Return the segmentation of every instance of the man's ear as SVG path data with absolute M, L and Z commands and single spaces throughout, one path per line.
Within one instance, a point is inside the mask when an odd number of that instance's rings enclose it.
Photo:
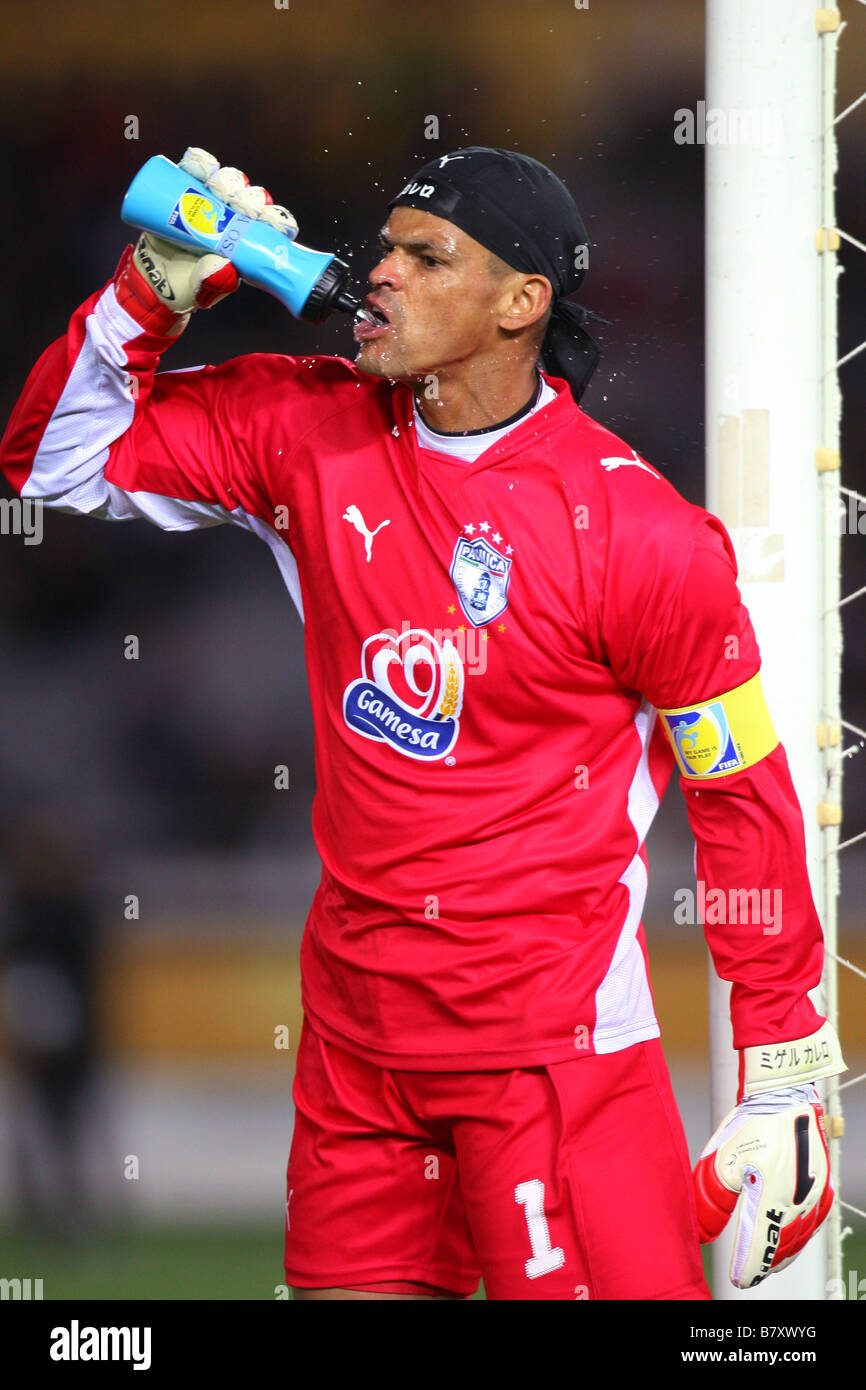
M 553 297 L 551 284 L 546 277 L 539 275 L 522 275 L 516 277 L 503 295 L 501 300 L 502 308 L 498 326 L 507 331 L 519 331 L 543 319 L 551 305 Z

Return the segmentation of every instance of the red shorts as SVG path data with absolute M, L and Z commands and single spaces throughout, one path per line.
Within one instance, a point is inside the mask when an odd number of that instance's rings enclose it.
M 290 1286 L 306 1288 L 363 1288 L 472 1295 L 482 1277 L 489 1300 L 677 1300 L 710 1298 L 703 1276 L 688 1151 L 659 1041 L 642 1042 L 616 1053 L 512 1071 L 426 1073 L 381 1069 L 322 1039 L 305 1020 L 294 1082 L 296 1117 L 287 1177 L 286 1275 Z

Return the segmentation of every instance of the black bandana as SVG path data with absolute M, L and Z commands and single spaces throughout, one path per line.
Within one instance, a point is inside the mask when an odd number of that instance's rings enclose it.
M 549 168 L 529 156 L 513 151 L 483 147 L 470 147 L 436 158 L 423 166 L 387 207 L 410 206 L 450 221 L 517 271 L 544 275 L 552 285 L 554 300 L 541 355 L 545 370 L 568 381 L 575 400 L 579 400 L 600 358 L 600 348 L 582 326 L 590 312 L 563 299 L 577 290 L 585 276 L 589 240 L 575 202 L 562 182 Z

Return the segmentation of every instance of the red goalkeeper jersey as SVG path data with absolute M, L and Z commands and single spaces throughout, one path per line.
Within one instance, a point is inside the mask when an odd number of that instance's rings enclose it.
M 738 592 L 732 544 L 719 520 L 687 502 L 627 445 L 578 409 L 564 380 L 547 378 L 557 395 L 470 463 L 418 446 L 409 387 L 367 376 L 343 358 L 252 355 L 190 371 L 156 371 L 170 340 L 142 332 L 109 287 L 89 299 L 33 369 L 3 440 L 2 466 L 22 496 L 108 519 L 142 518 L 177 531 L 234 521 L 268 543 L 305 625 L 306 662 L 314 718 L 317 783 L 312 826 L 324 870 L 301 943 L 303 1006 L 321 1034 L 368 1059 L 404 1069 L 509 1069 L 616 1050 L 657 1035 L 641 917 L 647 883 L 645 838 L 675 761 L 657 712 L 709 701 L 750 681 L 761 665 L 753 629 Z M 821 1023 L 806 993 L 819 982 L 824 945 L 807 878 L 802 817 L 780 745 L 754 765 L 702 783 L 681 777 L 697 848 L 697 875 L 706 893 L 757 889 L 780 894 L 781 923 L 724 920 L 704 928 L 719 973 L 730 981 L 735 1047 L 802 1037 Z

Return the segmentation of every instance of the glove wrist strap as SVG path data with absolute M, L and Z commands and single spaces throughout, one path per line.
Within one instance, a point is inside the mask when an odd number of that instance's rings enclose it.
M 815 1081 L 847 1070 L 835 1028 L 826 1020 L 818 1031 L 803 1038 L 784 1042 L 747 1047 L 740 1050 L 740 1099 L 791 1086 Z
M 115 292 L 118 304 L 149 334 L 165 337 L 176 337 L 182 332 L 189 320 L 190 313 L 180 314 L 168 307 L 147 282 L 134 263 L 132 246 L 128 246 L 119 264 L 114 281 Z

